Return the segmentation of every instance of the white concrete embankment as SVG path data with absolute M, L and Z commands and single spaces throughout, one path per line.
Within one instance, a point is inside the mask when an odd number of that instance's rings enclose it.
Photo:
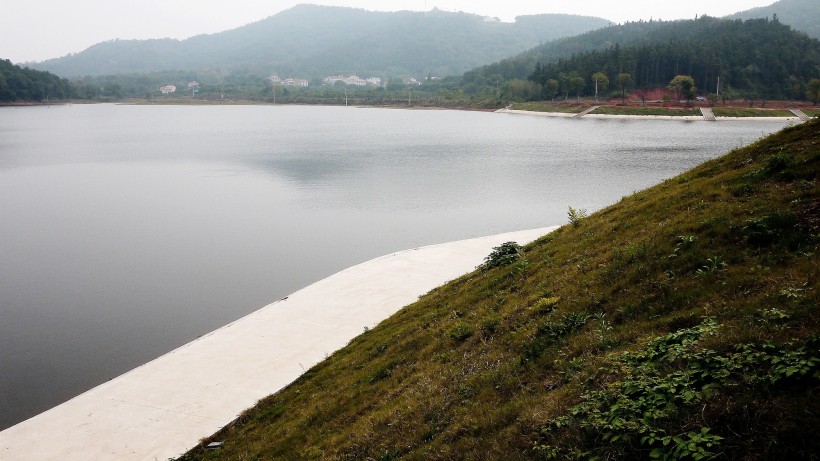
M 681 116 L 661 115 L 636 115 L 614 114 L 606 114 L 586 113 L 582 115 L 581 113 L 560 113 L 531 111 L 507 109 L 498 109 L 495 113 L 501 113 L 548 117 L 599 119 L 654 120 L 698 121 L 708 120 L 702 115 Z M 715 117 L 715 121 L 785 121 L 798 123 L 802 121 L 797 115 L 790 117 Z
M 0 461 L 166 460 L 180 455 L 231 421 L 244 410 L 293 381 L 306 370 L 346 344 L 366 327 L 372 327 L 430 290 L 474 269 L 494 247 L 508 241 L 527 243 L 555 229 L 543 228 L 459 241 L 399 252 L 366 262 L 335 274 L 93 389 L 33 418 L 0 432 Z

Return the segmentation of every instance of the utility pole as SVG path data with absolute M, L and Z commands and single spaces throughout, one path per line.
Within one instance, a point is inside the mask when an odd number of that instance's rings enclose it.
M 717 80 L 717 84 L 716 93 L 718 97 L 720 94 L 720 78 L 718 75 Z
M 598 102 L 598 80 L 599 79 L 595 78 L 595 101 Z

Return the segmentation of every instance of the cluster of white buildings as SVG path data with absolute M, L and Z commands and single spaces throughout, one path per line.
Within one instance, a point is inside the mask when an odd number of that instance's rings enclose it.
M 335 75 L 326 77 L 322 82 L 327 85 L 332 85 L 338 82 L 342 82 L 347 85 L 360 86 L 382 86 L 382 79 L 377 77 L 361 78 L 354 75 L 349 76 Z
M 272 75 L 267 79 L 274 85 L 286 86 L 305 87 L 309 87 L 309 81 L 305 79 L 299 79 L 289 78 L 283 79 L 276 75 Z
M 175 85 L 165 85 L 158 88 L 159 92 L 165 95 L 171 94 L 176 92 L 177 88 Z M 199 87 L 199 83 L 195 81 L 192 81 L 187 84 L 187 89 L 194 91 L 198 91 Z

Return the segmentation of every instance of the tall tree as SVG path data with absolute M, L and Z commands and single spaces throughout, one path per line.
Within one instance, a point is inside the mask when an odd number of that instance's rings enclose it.
M 616 77 L 616 82 L 620 88 L 622 92 L 622 99 L 625 99 L 625 92 L 626 88 L 631 87 L 633 83 L 633 79 L 631 74 L 627 73 L 619 73 Z
M 820 98 L 820 78 L 812 78 L 809 82 L 807 92 L 808 99 L 812 101 L 815 106 Z
M 554 98 L 558 92 L 559 86 L 559 82 L 555 79 L 548 79 L 544 85 L 545 95 L 549 97 L 552 101 Z
M 595 85 L 595 100 L 598 101 L 598 97 L 599 91 L 604 92 L 607 90 L 609 83 L 609 79 L 607 75 L 602 72 L 597 72 L 592 75 L 592 79 Z
M 678 100 L 685 98 L 687 102 L 694 98 L 696 93 L 695 81 L 694 81 L 693 77 L 686 75 L 678 75 L 670 81 L 668 87 L 669 89 L 676 92 Z
M 575 91 L 577 99 L 580 100 L 581 91 L 582 91 L 586 83 L 583 77 L 582 77 L 576 73 L 576 74 L 571 77 L 569 83 L 571 88 Z

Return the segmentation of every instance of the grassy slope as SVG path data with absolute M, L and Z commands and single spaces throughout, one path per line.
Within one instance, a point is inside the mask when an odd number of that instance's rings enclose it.
M 589 106 L 580 104 L 573 105 L 565 104 L 555 104 L 548 102 L 528 102 L 524 103 L 518 103 L 512 104 L 512 110 L 522 110 L 540 112 L 563 113 L 579 113 L 589 108 Z
M 687 449 L 698 449 L 732 459 L 807 459 L 820 453 L 818 409 L 818 232 L 820 225 L 817 174 L 820 158 L 820 120 L 776 134 L 630 197 L 541 239 L 526 248 L 524 259 L 506 266 L 476 271 L 433 291 L 351 343 L 280 392 L 268 398 L 211 439 L 226 443 L 217 451 L 192 450 L 184 459 L 513 459 L 641 458 L 666 455 L 687 460 Z
M 622 107 L 602 106 L 591 113 L 595 114 L 616 115 L 638 115 L 661 116 L 701 116 L 700 110 L 696 108 L 692 109 L 665 108 L 659 107 Z
M 715 107 L 713 110 L 714 115 L 718 117 L 793 117 L 794 115 L 789 110 L 781 109 L 765 109 L 743 108 L 721 108 Z

